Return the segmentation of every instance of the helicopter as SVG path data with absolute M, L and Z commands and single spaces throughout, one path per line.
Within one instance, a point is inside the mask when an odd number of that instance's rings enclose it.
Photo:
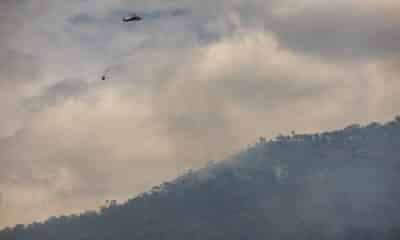
M 122 20 L 124 22 L 126 22 L 139 21 L 143 19 L 139 16 L 135 14 L 131 14 L 131 15 L 123 17 Z

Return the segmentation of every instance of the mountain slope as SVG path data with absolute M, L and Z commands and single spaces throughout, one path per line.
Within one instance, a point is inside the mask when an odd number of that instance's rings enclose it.
M 400 239 L 400 189 L 397 185 L 400 181 L 400 117 L 395 120 L 383 125 L 376 123 L 363 127 L 355 125 L 333 132 L 309 135 L 278 136 L 275 140 L 267 141 L 261 137 L 257 144 L 225 161 L 215 163 L 197 171 L 191 171 L 171 182 L 155 187 L 149 192 L 121 204 L 112 203 L 97 212 L 87 212 L 77 216 L 54 217 L 43 223 L 35 223 L 27 226 L 19 225 L 12 229 L 6 229 L 0 232 L 0 240 L 73 240 L 180 239 L 353 239 Z

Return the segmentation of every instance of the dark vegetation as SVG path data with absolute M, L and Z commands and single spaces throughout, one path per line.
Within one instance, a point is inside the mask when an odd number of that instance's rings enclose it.
M 110 201 L 98 211 L 86 212 L 79 215 L 53 217 L 43 223 L 34 223 L 26 226 L 20 225 L 0 231 L 0 240 L 94 240 L 169 239 L 173 240 L 186 239 L 194 240 L 229 239 L 285 239 L 308 240 L 319 239 L 378 240 L 400 240 L 400 144 L 400 117 L 386 124 L 373 123 L 363 127 L 356 125 L 350 126 L 342 130 L 322 134 L 279 136 L 270 142 L 262 138 L 254 145 L 225 161 L 210 164 L 203 169 L 191 171 L 171 182 L 165 183 L 122 204 Z

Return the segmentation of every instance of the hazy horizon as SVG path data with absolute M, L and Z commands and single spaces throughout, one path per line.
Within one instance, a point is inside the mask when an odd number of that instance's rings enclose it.
M 308 0 L 190 1 L 175 0 L 171 1 L 85 0 L 60 1 L 6 0 L 0 3 L 0 228 L 45 219 L 50 216 L 96 208 L 107 199 L 124 200 L 165 180 L 174 178 L 189 168 L 196 168 L 211 160 L 219 160 L 264 136 L 271 139 L 280 133 L 301 132 L 319 132 L 342 128 L 354 123 L 387 122 L 399 114 L 400 92 L 399 74 L 400 2 L 392 0 L 358 0 L 320 1 Z M 120 17 L 132 11 L 143 15 L 143 22 L 123 24 Z M 115 66 L 106 81 L 101 81 L 101 74 L 110 66 Z

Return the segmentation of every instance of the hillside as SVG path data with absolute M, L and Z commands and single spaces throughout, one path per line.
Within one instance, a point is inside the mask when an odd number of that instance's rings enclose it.
M 113 202 L 96 212 L 87 212 L 80 215 L 53 217 L 43 223 L 35 223 L 25 226 L 19 225 L 12 229 L 8 228 L 0 232 L 0 240 L 119 240 L 144 239 L 149 240 L 210 239 L 294 239 L 298 240 L 321 239 L 370 239 L 389 240 L 400 239 L 400 189 L 397 185 L 400 181 L 400 117 L 386 124 L 373 123 L 366 126 L 353 125 L 341 130 L 319 134 L 280 136 L 273 140 L 267 141 L 262 137 L 256 144 L 224 161 L 209 164 L 206 168 L 195 171 L 191 171 L 171 182 L 164 183 L 148 192 L 120 204 Z

